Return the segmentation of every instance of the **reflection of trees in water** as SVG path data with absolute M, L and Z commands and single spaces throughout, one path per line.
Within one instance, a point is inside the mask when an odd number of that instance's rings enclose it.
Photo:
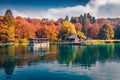
M 117 60 L 120 59 L 120 44 L 116 44 L 115 46 L 114 44 L 114 57 L 116 58 L 113 58 Z
M 16 65 L 17 66 L 19 67 L 20 66 L 24 66 L 29 65 L 27 64 L 31 61 L 32 62 L 38 62 L 41 60 L 39 59 L 40 57 L 35 53 L 34 52 L 29 54 L 28 46 L 26 45 L 11 45 L 9 46 L 0 46 L 0 67 L 1 67 L 6 71 L 4 72 L 8 75 L 12 75 L 12 74 Z
M 2 68 L 3 66 L 4 69 L 6 74 L 8 75 L 12 75 L 16 64 L 16 62 L 14 58 L 15 54 L 15 46 L 14 45 L 12 46 L 2 46 L 0 49 L 0 50 L 2 53 L 0 54 L 4 55 L 4 58 L 6 55 L 6 59 L 0 62 Z M 3 50 L 2 51 L 2 49 L 3 49 Z
M 28 54 L 27 44 L 26 46 L 20 45 L 22 46 L 10 45 L 8 46 L 0 46 L 0 53 L 1 51 L 0 58 L 1 58 L 0 62 L 0 66 L 4 68 L 6 74 L 8 75 L 12 75 L 13 72 L 16 65 L 18 66 L 22 66 L 26 64 L 27 64 L 28 60 L 29 59 L 23 58 L 25 55 L 29 55 Z M 19 58 L 20 57 L 22 58 Z
M 26 45 L 18 45 L 16 46 L 16 50 L 15 54 L 16 52 L 16 57 L 18 57 L 18 59 L 16 59 L 17 63 L 16 66 L 23 66 L 27 65 L 28 59 L 27 57 L 29 52 L 28 50 L 28 46 Z
M 116 59 L 117 57 L 117 60 L 118 60 L 117 56 L 118 57 L 120 57 L 119 51 L 120 47 L 120 45 L 118 46 L 113 45 L 115 44 L 101 44 L 99 45 L 91 45 L 81 46 L 65 45 L 59 45 L 58 50 L 59 50 L 59 54 L 58 61 L 60 64 L 65 64 L 70 65 L 68 64 L 72 63 L 72 65 L 77 65 L 82 66 L 88 68 L 86 67 L 90 67 L 96 64 L 96 61 L 105 62 L 107 60 L 109 61 L 110 60 L 112 61 Z
M 97 52 L 94 47 L 90 46 L 81 46 L 80 48 L 79 46 L 79 51 L 77 51 L 77 53 L 76 57 L 74 61 L 74 64 L 79 65 L 85 67 L 92 67 L 90 66 L 96 63 L 97 53 L 96 55 Z M 79 55 L 80 53 L 80 57 Z
M 48 54 L 44 55 L 40 57 L 41 62 L 52 62 L 56 60 L 58 55 L 57 51 L 58 53 L 58 49 L 57 45 L 51 45 L 49 48 L 49 53 L 47 49 Z
M 62 63 L 69 65 L 71 62 L 73 66 L 74 65 L 77 65 L 90 67 L 93 63 L 94 65 L 96 61 L 96 57 L 97 55 L 93 53 L 96 53 L 96 51 L 93 47 L 89 46 L 78 46 L 68 45 L 70 46 L 66 45 L 60 45 L 58 49 L 59 51 L 59 56 L 58 60 L 60 64 L 64 64 Z
M 102 45 L 97 45 L 98 47 L 99 55 L 98 60 L 102 62 L 104 62 L 109 59 L 113 59 L 114 55 L 114 44 L 107 44 L 109 45 L 104 44 Z
M 0 46 L 0 58 L 3 58 L 3 60 L 0 60 L 0 67 L 3 67 L 7 75 L 12 75 L 13 71 L 16 65 L 17 66 L 22 66 L 31 65 L 31 63 L 42 62 L 46 63 L 48 62 L 52 62 L 56 60 L 60 63 L 58 64 L 66 64 L 67 66 L 72 65 L 77 66 L 75 65 L 87 68 L 95 65 L 97 60 L 98 61 L 103 62 L 111 60 L 111 61 L 115 60 L 119 61 L 120 59 L 120 53 L 119 48 L 120 50 L 120 46 L 118 43 L 117 45 L 111 44 L 102 44 L 98 45 L 88 45 L 84 46 L 78 45 L 51 45 L 48 51 L 51 53 L 41 56 L 38 53 L 40 52 L 30 52 L 27 45 L 22 45 L 14 46 L 16 45 L 6 46 Z M 55 52 L 55 53 L 52 52 L 56 51 Z
M 69 65 L 71 61 L 72 62 L 73 62 L 75 55 L 76 57 L 75 46 L 71 45 L 59 45 L 58 48 L 59 55 L 58 58 L 58 62 L 61 64 L 65 64 Z

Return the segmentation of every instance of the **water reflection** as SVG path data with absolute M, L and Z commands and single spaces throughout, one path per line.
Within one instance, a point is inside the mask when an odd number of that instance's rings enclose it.
M 0 46 L 0 70 L 3 69 L 4 69 L 4 72 L 8 75 L 12 75 L 14 71 L 15 67 L 19 67 L 35 65 L 39 65 L 41 63 L 51 63 L 57 60 L 58 64 L 68 66 L 78 66 L 82 67 L 86 69 L 91 69 L 89 68 L 95 66 L 97 61 L 101 62 L 99 63 L 104 63 L 113 61 L 118 62 L 120 61 L 120 53 L 119 48 L 120 50 L 120 44 L 100 44 L 98 45 L 85 45 L 87 46 L 81 45 L 52 45 L 48 48 L 43 48 L 45 49 L 39 48 L 33 48 L 32 46 L 22 45 L 16 45 L 4 46 Z
M 96 61 L 101 61 L 99 62 L 103 63 L 107 60 L 108 61 L 113 60 L 111 61 L 118 60 L 119 60 L 120 56 L 119 52 L 120 46 L 119 44 L 101 44 L 97 45 L 92 45 L 82 46 L 66 45 L 59 45 L 58 50 L 59 50 L 58 54 L 59 52 L 59 57 L 57 58 L 59 63 L 61 64 L 65 64 L 70 65 L 72 62 L 72 65 L 77 65 L 85 67 L 85 68 L 93 66 L 96 64 Z

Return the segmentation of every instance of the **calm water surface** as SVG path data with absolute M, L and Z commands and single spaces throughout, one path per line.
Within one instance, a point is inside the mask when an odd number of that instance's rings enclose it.
M 1 46 L 0 47 L 0 80 L 120 80 L 120 44 L 99 44 L 97 45 L 52 45 L 48 48 L 46 48 L 42 49 L 30 46 L 22 45 Z

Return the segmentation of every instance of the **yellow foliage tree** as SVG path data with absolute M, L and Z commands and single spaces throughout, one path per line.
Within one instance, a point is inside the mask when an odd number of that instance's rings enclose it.
M 60 39 L 65 40 L 71 35 L 74 34 L 76 34 L 76 30 L 74 24 L 73 25 L 70 21 L 66 20 L 65 20 L 62 25 L 58 36 Z
M 1 31 L 0 32 L 0 36 L 1 34 L 0 39 L 3 43 L 4 42 L 14 42 L 15 40 L 15 20 L 12 14 L 11 10 L 7 10 L 2 21 L 3 23 L 4 24 L 0 26 Z
M 57 35 L 58 33 L 55 25 L 50 25 L 49 28 L 47 37 L 50 41 L 54 41 L 57 40 Z
M 100 39 L 110 39 L 114 38 L 114 32 L 113 27 L 109 24 L 111 23 L 105 23 L 100 30 L 98 35 Z
M 86 39 L 86 37 L 84 33 L 80 31 L 77 31 L 77 35 L 81 38 Z
M 0 25 L 0 40 L 1 42 L 5 42 L 5 44 L 8 40 L 9 36 L 9 33 L 8 35 L 9 31 L 7 27 L 7 26 L 2 23 Z
M 9 39 L 8 37 L 9 41 L 15 41 L 15 28 L 16 27 L 12 26 L 8 28 L 9 32 Z

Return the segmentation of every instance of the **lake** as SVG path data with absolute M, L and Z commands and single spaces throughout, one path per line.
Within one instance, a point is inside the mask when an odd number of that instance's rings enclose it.
M 120 78 L 120 44 L 106 44 L 86 45 L 66 45 L 61 44 L 57 45 L 50 45 L 50 47 L 46 48 L 39 48 L 31 46 L 23 45 L 6 45 L 0 46 L 0 80 L 119 80 Z

